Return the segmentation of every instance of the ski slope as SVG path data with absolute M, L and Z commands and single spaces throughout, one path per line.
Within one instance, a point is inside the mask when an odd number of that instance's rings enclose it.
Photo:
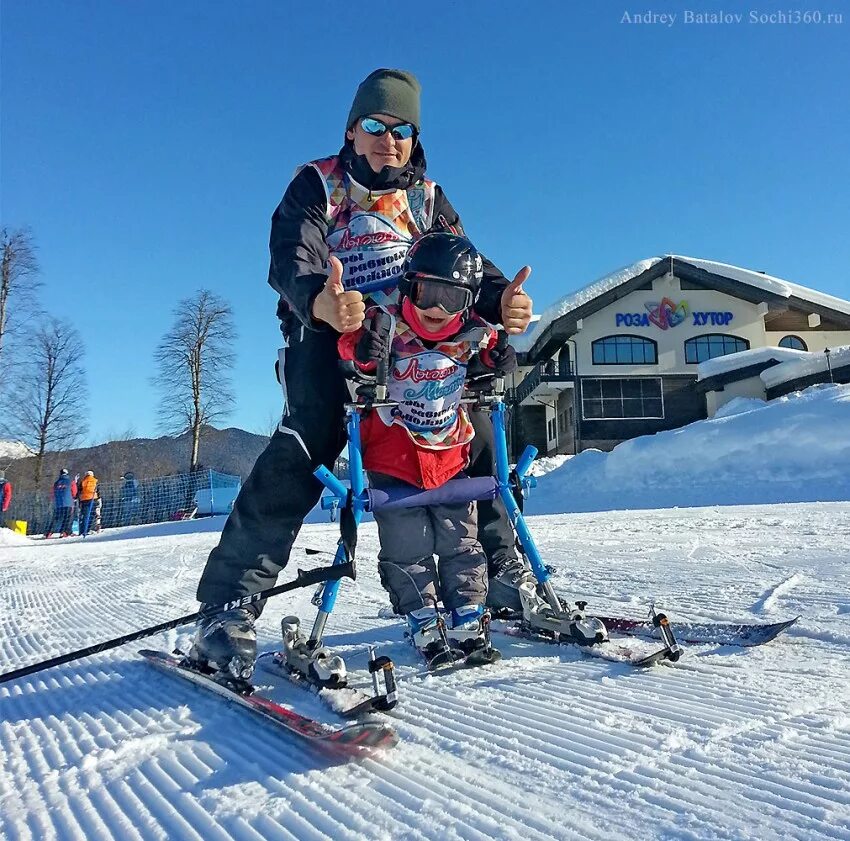
M 326 638 L 345 653 L 349 667 L 365 685 L 365 645 L 372 641 L 396 660 L 402 702 L 391 717 L 402 741 L 380 758 L 336 765 L 298 740 L 142 662 L 135 644 L 0 686 L 0 839 L 259 841 L 397 839 L 550 841 L 554 839 L 800 839 L 850 839 L 850 502 L 552 515 L 529 518 L 547 562 L 557 565 L 556 585 L 563 593 L 588 599 L 597 610 L 639 617 L 652 598 L 675 619 L 768 621 L 803 614 L 799 624 L 765 648 L 690 648 L 679 664 L 640 671 L 564 648 L 499 637 L 506 658 L 498 666 L 441 676 L 414 677 L 421 667 L 403 641 L 400 622 L 378 616 L 386 602 L 371 561 L 377 548 L 374 523 L 361 530 L 359 579 L 345 584 Z M 222 520 L 119 530 L 86 540 L 0 542 L 0 670 L 6 670 L 195 610 L 194 587 Z M 260 650 L 273 649 L 281 616 L 293 612 L 312 618 L 309 590 L 271 601 L 259 624 Z M 274 698 L 292 701 L 302 713 L 323 713 L 318 700 L 274 678 L 260 676 Z M 331 525 L 308 525 L 297 543 L 331 549 L 336 535 Z M 169 650 L 189 639 L 185 630 L 150 639 L 145 645 Z M 314 566 L 322 559 L 298 552 L 292 565 Z

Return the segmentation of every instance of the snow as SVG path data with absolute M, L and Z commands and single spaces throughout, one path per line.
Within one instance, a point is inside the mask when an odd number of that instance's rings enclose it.
M 30 545 L 31 543 L 30 539 L 24 535 L 19 534 L 8 528 L 4 528 L 0 527 L 0 548 L 7 546 L 23 546 Z
M 530 337 L 529 348 L 552 322 L 562 316 L 598 297 L 606 292 L 616 288 L 642 273 L 661 261 L 661 256 L 649 259 L 642 260 L 620 269 L 592 282 L 576 291 L 567 294 L 544 311 Z
M 0 462 L 7 462 L 28 457 L 34 455 L 34 451 L 22 442 L 5 440 L 0 440 Z M 0 463 L 0 467 L 4 466 Z
M 820 385 L 770 401 L 733 401 L 713 418 L 621 443 L 608 454 L 597 450 L 585 451 L 540 479 L 525 508 L 532 513 L 545 513 L 760 503 L 850 500 L 850 385 Z
M 794 379 L 821 372 L 827 371 L 829 366 L 833 368 L 850 365 L 850 346 L 842 346 L 831 350 L 828 363 L 825 353 L 805 353 L 799 358 L 782 363 L 762 372 L 760 377 L 767 388 L 771 388 Z
M 374 567 L 378 536 L 373 523 L 360 529 L 358 581 L 345 583 L 325 639 L 344 653 L 356 684 L 367 685 L 365 645 L 371 641 L 397 662 L 401 704 L 390 716 L 401 743 L 378 758 L 336 765 L 301 741 L 145 664 L 134 652 L 144 645 L 168 650 L 189 640 L 187 628 L 0 685 L 0 838 L 10 839 L 285 841 L 411 841 L 421 839 L 544 841 L 623 839 L 850 839 L 850 688 L 849 503 L 539 515 L 529 520 L 546 562 L 556 564 L 555 587 L 603 612 L 642 617 L 650 599 L 679 620 L 776 620 L 802 614 L 800 623 L 768 646 L 752 649 L 690 647 L 678 665 L 641 671 L 564 648 L 499 637 L 505 657 L 498 666 L 424 679 L 397 620 L 379 618 L 386 601 Z M 42 541 L 0 550 L 0 668 L 4 671 L 192 611 L 198 576 L 219 534 L 205 529 L 222 519 L 124 531 L 109 539 Z M 274 649 L 283 615 L 314 616 L 311 588 L 271 600 L 258 625 L 260 650 Z M 297 707 L 319 708 L 317 699 L 269 676 L 262 691 Z M 299 534 L 298 546 L 332 547 L 339 532 L 334 525 L 307 525 Z M 319 558 L 296 551 L 290 569 L 315 566 Z
M 357 580 L 344 582 L 324 640 L 344 656 L 354 685 L 368 689 L 367 644 L 396 662 L 401 704 L 388 717 L 400 736 L 399 746 L 375 758 L 337 764 L 296 738 L 146 664 L 135 653 L 140 647 L 185 648 L 191 640 L 187 627 L 0 685 L 0 839 L 157 840 L 161 839 L 405 841 L 436 839 L 538 841 L 634 839 L 850 839 L 850 684 L 846 672 L 850 649 L 850 501 L 850 487 L 850 385 L 815 387 L 771 402 L 737 397 L 710 420 L 624 443 L 611 452 L 547 457 L 533 467 L 539 484 L 526 505 L 530 525 L 558 592 L 603 614 L 642 617 L 652 602 L 676 621 L 775 621 L 801 615 L 798 625 L 760 649 L 690 645 L 679 664 L 643 670 L 539 642 L 495 636 L 505 658 L 498 666 L 427 677 L 387 605 L 376 571 L 377 531 L 372 521 L 359 529 Z M 113 529 L 86 539 L 32 540 L 0 528 L 0 673 L 194 611 L 197 581 L 225 517 Z M 275 650 L 282 616 L 295 613 L 307 624 L 315 615 L 311 587 L 270 600 L 258 624 L 260 651 Z M 333 550 L 339 526 L 313 522 L 302 528 L 286 578 L 329 559 L 303 549 Z M 317 697 L 259 671 L 259 691 L 304 713 L 339 721 Z M 575 513 L 605 506 L 632 510 Z
M 529 472 L 531 476 L 539 477 L 547 474 L 563 466 L 573 456 L 568 454 L 564 455 L 559 454 L 557 455 L 537 458 L 534 462 Z
M 793 349 L 776 347 L 762 347 L 725 355 L 701 362 L 697 365 L 698 380 L 703 380 L 721 374 L 737 370 L 758 364 L 772 361 L 781 362 L 799 359 L 807 356 L 808 352 Z
M 681 260 L 709 272 L 732 279 L 786 298 L 794 296 L 850 316 L 850 302 L 789 281 L 768 275 L 764 273 L 718 262 L 678 255 L 671 255 L 676 259 Z
M 510 335 L 509 340 L 509 344 L 514 348 L 517 353 L 522 353 L 530 350 L 532 343 L 531 338 L 541 317 L 539 314 L 533 315 L 531 320 L 523 333 L 516 335 Z

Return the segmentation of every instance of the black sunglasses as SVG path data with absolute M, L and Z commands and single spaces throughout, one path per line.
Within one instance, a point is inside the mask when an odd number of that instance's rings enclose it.
M 409 123 L 403 123 L 393 126 L 388 126 L 381 121 L 375 118 L 366 116 L 362 118 L 359 123 L 364 132 L 375 137 L 381 137 L 389 131 L 396 141 L 401 141 L 410 139 L 415 135 L 416 131 L 415 127 Z

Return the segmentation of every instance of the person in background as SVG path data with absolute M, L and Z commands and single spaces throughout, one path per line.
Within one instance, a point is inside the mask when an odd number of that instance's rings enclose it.
M 120 525 L 125 526 L 132 524 L 137 512 L 139 505 L 139 484 L 132 472 L 128 471 L 123 476 L 123 481 L 120 502 L 121 508 Z
M 77 486 L 75 481 L 71 479 L 67 468 L 62 468 L 57 479 L 53 485 L 54 507 L 54 516 L 49 529 L 45 534 L 45 538 L 50 538 L 55 530 L 59 527 L 61 538 L 70 536 L 72 527 L 74 499 L 77 494 Z
M 99 488 L 98 488 L 94 506 L 94 531 L 99 534 L 102 529 L 102 517 L 103 499 Z
M 11 504 L 13 490 L 11 482 L 5 478 L 5 471 L 0 469 L 0 514 L 5 514 L 8 510 Z
M 80 535 L 86 537 L 93 523 L 94 512 L 94 508 L 96 500 L 99 495 L 98 488 L 98 481 L 93 472 L 89 469 L 79 484 L 78 498 L 80 503 L 79 521 Z

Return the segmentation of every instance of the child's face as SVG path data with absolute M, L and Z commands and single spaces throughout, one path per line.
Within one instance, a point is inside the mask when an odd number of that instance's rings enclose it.
M 414 305 L 415 310 L 423 327 L 430 333 L 439 333 L 451 320 L 455 318 L 456 314 L 449 314 L 439 307 L 432 307 L 425 310 Z

